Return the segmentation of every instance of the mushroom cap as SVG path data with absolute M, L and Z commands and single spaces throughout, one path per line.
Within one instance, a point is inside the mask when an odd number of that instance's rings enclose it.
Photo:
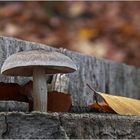
M 1 69 L 1 73 L 5 75 L 14 76 L 32 76 L 33 74 L 33 69 L 39 67 L 41 67 L 45 69 L 46 74 L 50 74 L 65 73 L 69 73 L 73 72 L 78 69 L 77 68 L 73 61 L 68 57 L 61 53 L 55 52 L 48 52 L 44 50 L 33 50 L 29 51 L 25 51 L 16 53 L 8 57 L 5 61 Z

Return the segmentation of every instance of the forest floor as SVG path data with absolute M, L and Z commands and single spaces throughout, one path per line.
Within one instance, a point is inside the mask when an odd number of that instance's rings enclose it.
M 118 62 L 124 62 L 131 65 L 140 66 L 140 54 L 139 56 L 140 48 L 140 25 L 139 27 L 140 19 L 140 7 L 139 9 L 140 3 L 138 2 L 88 2 L 84 1 L 78 2 L 67 1 L 61 2 L 55 2 L 48 2 L 0 2 L 0 35 L 10 36 L 32 41 L 43 43 L 57 48 L 61 47 L 91 55 L 98 57 L 106 58 L 114 60 Z

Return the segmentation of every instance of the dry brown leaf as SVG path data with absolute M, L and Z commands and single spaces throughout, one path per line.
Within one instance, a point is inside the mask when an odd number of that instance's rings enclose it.
M 120 96 L 116 96 L 103 93 L 97 92 L 97 94 L 101 96 L 110 108 L 116 112 L 117 113 L 121 115 L 140 115 L 140 100 L 129 98 Z M 91 107 L 94 106 L 95 102 L 94 104 L 90 105 Z
M 107 103 L 103 102 L 98 102 L 100 103 L 94 103 L 88 106 L 91 108 L 98 110 L 100 110 L 107 113 L 117 113 L 111 108 L 110 107 Z

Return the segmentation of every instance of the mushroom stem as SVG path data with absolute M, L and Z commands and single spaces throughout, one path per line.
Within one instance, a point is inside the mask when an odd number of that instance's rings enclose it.
M 33 94 L 34 110 L 36 111 L 47 112 L 47 86 L 45 73 L 45 69 L 38 67 L 36 68 L 34 68 L 33 73 Z

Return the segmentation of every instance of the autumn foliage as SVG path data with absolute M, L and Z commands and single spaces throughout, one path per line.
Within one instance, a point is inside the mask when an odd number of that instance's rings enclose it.
M 140 12 L 140 3 L 138 2 L 89 2 L 83 1 L 79 2 L 73 1 L 55 2 L 0 2 L 0 34 L 2 35 L 16 37 L 23 39 L 42 43 L 46 44 L 51 45 L 58 48 L 62 47 L 81 52 L 87 54 L 111 59 L 119 62 L 123 62 L 137 66 L 140 66 L 140 54 L 139 56 L 140 48 L 140 31 L 139 33 L 140 28 L 139 24 L 140 20 L 139 16 Z

